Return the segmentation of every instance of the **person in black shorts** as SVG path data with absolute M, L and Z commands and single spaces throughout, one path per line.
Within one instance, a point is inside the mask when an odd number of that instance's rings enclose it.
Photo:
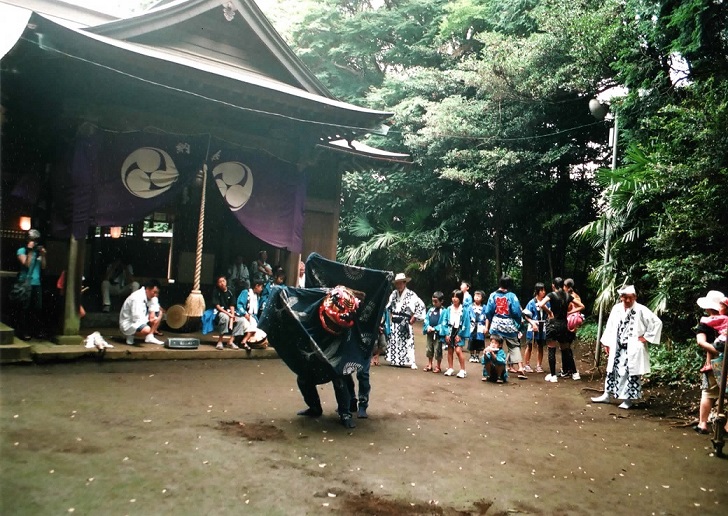
M 546 382 L 557 383 L 558 379 L 556 372 L 556 352 L 557 344 L 564 344 L 571 343 L 575 334 L 569 331 L 567 325 L 567 316 L 570 304 L 577 308 L 583 308 L 583 304 L 568 293 L 564 288 L 564 280 L 558 277 L 553 280 L 552 286 L 553 291 L 545 296 L 537 305 L 538 309 L 543 309 L 549 316 L 546 325 L 546 335 L 550 373 L 545 378 Z M 564 371 L 576 371 L 572 349 L 567 349 L 562 355 L 562 367 Z

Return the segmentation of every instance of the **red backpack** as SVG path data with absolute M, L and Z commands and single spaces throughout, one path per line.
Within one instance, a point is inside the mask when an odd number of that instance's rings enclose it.
M 584 320 L 584 315 L 580 312 L 575 312 L 567 315 L 567 329 L 571 332 L 575 332 L 583 324 Z

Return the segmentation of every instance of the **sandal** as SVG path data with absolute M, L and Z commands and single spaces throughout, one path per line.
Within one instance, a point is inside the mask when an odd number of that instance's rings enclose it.
M 433 370 L 433 372 L 437 374 L 441 372 L 441 369 L 436 367 Z
M 251 351 L 251 347 L 246 343 L 241 343 L 242 346 L 244 350 L 249 351 Z
M 238 350 L 240 349 L 238 345 L 237 346 L 234 342 L 230 342 L 229 345 L 230 348 L 234 350 Z
M 423 372 L 428 372 L 432 371 L 432 367 L 428 365 L 423 368 Z

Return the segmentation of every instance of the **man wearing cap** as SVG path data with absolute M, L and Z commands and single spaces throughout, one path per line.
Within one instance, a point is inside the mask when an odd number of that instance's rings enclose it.
M 701 399 L 699 407 L 699 422 L 693 429 L 700 434 L 709 434 L 708 419 L 712 408 L 719 396 L 719 388 L 713 370 L 701 372 Z M 711 290 L 703 297 L 698 298 L 697 303 L 709 316 L 715 316 L 721 314 L 728 314 L 728 308 L 724 303 L 725 297 L 723 293 L 719 291 Z M 714 342 L 718 336 L 718 332 L 707 324 L 701 321 L 696 330 L 696 341 L 701 350 L 712 356 L 718 356 L 718 351 L 714 345 Z
M 412 291 L 405 287 L 410 278 L 403 273 L 397 273 L 394 280 L 394 290 L 391 294 L 385 310 L 389 313 L 391 324 L 386 360 L 393 366 L 417 368 L 415 360 L 414 337 L 412 325 L 416 319 L 423 320 L 425 315 L 425 306 L 423 301 Z
M 595 403 L 608 403 L 611 397 L 624 400 L 618 408 L 629 409 L 632 405 L 634 400 L 642 398 L 642 376 L 650 371 L 648 343 L 659 344 L 662 326 L 661 320 L 645 306 L 636 302 L 636 292 L 633 285 L 628 285 L 618 290 L 620 301 L 611 310 L 601 342 L 608 351 L 609 356 L 606 373 L 604 392 L 601 396 L 590 398 Z
M 30 229 L 27 234 L 27 244 L 17 250 L 16 255 L 21 268 L 18 277 L 18 282 L 24 282 L 30 286 L 30 296 L 17 309 L 17 323 L 19 336 L 24 340 L 30 340 L 32 331 L 38 336 L 42 336 L 43 322 L 45 318 L 42 309 L 42 272 L 46 267 L 46 249 L 38 243 L 42 234 L 36 229 Z

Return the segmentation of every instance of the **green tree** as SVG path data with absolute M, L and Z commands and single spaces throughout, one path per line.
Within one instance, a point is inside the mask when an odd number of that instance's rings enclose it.
M 587 143 L 607 140 L 603 127 L 589 118 L 582 84 L 595 85 L 601 77 L 572 79 L 569 85 L 543 78 L 569 75 L 562 69 L 573 65 L 560 31 L 545 35 L 534 24 L 478 23 L 503 4 L 496 2 L 460 2 L 441 11 L 439 38 L 444 55 L 441 67 L 413 66 L 387 75 L 368 96 L 369 105 L 393 110 L 400 140 L 416 161 L 405 182 L 410 191 L 410 204 L 396 201 L 379 224 L 373 222 L 370 205 L 389 206 L 391 191 L 385 186 L 391 176 L 382 176 L 370 189 L 349 192 L 354 196 L 345 198 L 343 213 L 353 213 L 353 218 L 342 220 L 342 255 L 349 259 L 373 256 L 361 250 L 390 240 L 393 226 L 404 232 L 417 227 L 417 237 L 428 234 L 447 240 L 401 237 L 423 275 L 438 274 L 447 269 L 452 280 L 465 277 L 489 289 L 503 271 L 523 279 L 525 292 L 537 280 L 572 271 L 580 263 L 583 269 L 591 251 L 571 244 L 570 233 L 594 215 L 594 188 L 586 164 L 598 157 L 600 151 Z M 367 219 L 366 231 L 348 231 L 349 221 Z M 536 2 L 519 4 L 525 19 L 536 20 L 530 14 Z M 391 226 L 391 220 L 404 220 L 417 213 L 417 223 Z M 435 206 L 429 217 L 422 217 L 417 205 Z M 412 240 L 433 243 L 434 249 L 419 248 Z M 462 52 L 462 41 L 475 41 Z
M 728 219 L 718 207 L 728 191 L 726 179 L 728 160 L 725 156 L 728 92 L 724 78 L 728 68 L 726 10 L 723 2 L 685 1 L 647 3 L 634 1 L 627 2 L 621 21 L 629 37 L 622 40 L 617 60 L 613 64 L 616 80 L 629 90 L 618 108 L 620 120 L 624 125 L 623 140 L 629 149 L 626 165 L 615 173 L 603 170 L 600 175 L 605 187 L 605 209 L 603 218 L 584 230 L 594 235 L 606 222 L 616 244 L 606 270 L 596 270 L 607 287 L 621 280 L 636 283 L 669 323 L 669 332 L 676 336 L 686 336 L 694 320 L 695 299 L 711 288 L 725 289 L 726 266 L 719 252 L 727 242 L 723 228 Z M 609 299 L 608 291 L 601 298 Z

